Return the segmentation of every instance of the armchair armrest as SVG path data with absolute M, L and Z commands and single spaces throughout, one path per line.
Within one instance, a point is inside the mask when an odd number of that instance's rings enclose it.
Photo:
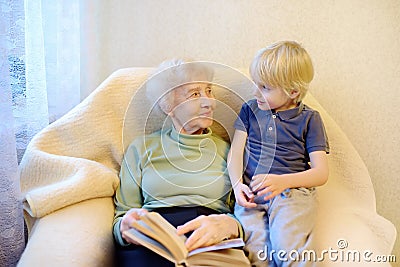
M 69 266 L 95 267 L 102 266 L 113 266 L 114 248 L 112 232 L 112 224 L 114 212 L 114 205 L 111 197 L 105 197 L 88 200 L 71 205 L 56 211 L 36 220 L 33 225 L 27 246 L 17 266 L 19 267 L 32 266 Z

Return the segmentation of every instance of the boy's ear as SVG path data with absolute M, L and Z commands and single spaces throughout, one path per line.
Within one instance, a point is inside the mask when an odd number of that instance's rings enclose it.
M 294 99 L 299 96 L 300 93 L 299 90 L 293 89 L 290 93 L 290 98 L 293 99 Z

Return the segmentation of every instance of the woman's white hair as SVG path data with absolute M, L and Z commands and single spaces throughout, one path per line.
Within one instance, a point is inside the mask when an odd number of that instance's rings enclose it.
M 149 77 L 146 83 L 146 97 L 153 103 L 157 103 L 158 105 L 164 113 L 168 113 L 172 108 L 174 95 L 172 94 L 173 90 L 179 86 L 184 84 L 201 80 L 202 81 L 211 82 L 213 76 L 213 72 L 211 68 L 207 66 L 207 62 L 186 61 L 182 59 L 173 59 L 162 62 Z

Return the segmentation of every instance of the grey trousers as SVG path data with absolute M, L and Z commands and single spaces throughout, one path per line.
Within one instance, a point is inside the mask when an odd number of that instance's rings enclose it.
M 236 204 L 234 213 L 243 226 L 245 234 L 245 250 L 253 266 L 285 267 L 292 266 L 316 266 L 316 262 L 307 259 L 307 257 L 302 257 L 303 251 L 312 250 L 314 246 L 312 244 L 312 231 L 314 227 L 317 214 L 317 201 L 315 188 L 296 188 L 287 190 L 270 200 L 266 201 L 256 199 L 256 203 L 260 203 L 256 208 L 250 209 L 242 207 Z

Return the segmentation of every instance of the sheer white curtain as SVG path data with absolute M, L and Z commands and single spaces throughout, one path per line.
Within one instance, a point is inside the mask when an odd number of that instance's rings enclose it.
M 13 16 L 20 16 L 16 13 L 12 13 L 13 8 L 20 10 L 21 6 L 15 6 L 7 5 L 2 1 L 0 7 L 1 12 L 0 17 L 0 116 L 0 215 L 0 265 L 5 266 L 14 266 L 17 262 L 20 255 L 24 247 L 24 228 L 22 214 L 22 209 L 19 194 L 19 187 L 17 163 L 16 146 L 14 131 L 14 120 L 12 110 L 12 93 L 10 84 L 13 78 L 9 74 L 9 60 L 16 60 L 19 56 L 21 41 L 11 37 L 19 32 L 19 20 L 16 21 Z
M 20 157 L 34 135 L 43 128 L 66 113 L 80 101 L 80 39 L 79 0 L 0 0 L 0 173 L 0 266 L 15 266 L 24 247 L 24 236 L 21 200 L 23 196 L 20 195 L 17 159 L 17 151 Z

